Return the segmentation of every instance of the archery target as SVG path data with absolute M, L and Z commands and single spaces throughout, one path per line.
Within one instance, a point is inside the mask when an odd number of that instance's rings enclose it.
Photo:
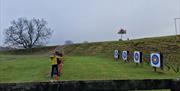
M 151 53 L 151 66 L 155 67 L 159 67 L 157 68 L 161 67 L 161 60 L 160 53 Z
M 117 59 L 119 58 L 119 52 L 120 51 L 116 50 L 114 52 L 114 58 Z
M 136 51 L 134 53 L 134 62 L 137 63 L 141 63 L 141 61 L 142 57 L 140 56 L 142 56 L 141 53 L 142 52 Z
M 123 60 L 127 60 L 128 54 L 128 52 L 126 51 L 122 51 L 122 58 Z

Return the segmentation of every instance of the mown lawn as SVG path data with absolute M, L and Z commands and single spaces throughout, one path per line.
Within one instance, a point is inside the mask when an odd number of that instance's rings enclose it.
M 133 63 L 132 62 L 126 63 L 122 61 L 119 60 L 118 62 L 113 60 L 114 59 L 98 57 L 86 56 L 73 56 L 67 58 L 64 65 L 64 70 L 63 79 L 66 80 L 88 80 L 107 79 L 173 79 L 180 78 L 180 73 L 176 73 L 172 71 L 173 70 L 167 71 L 166 69 L 163 71 L 159 69 L 158 68 L 158 72 L 154 72 L 153 68 L 148 64 L 145 64 L 137 66 Z
M 49 77 L 47 75 L 50 68 L 49 61 L 47 57 L 48 56 L 42 55 L 0 55 L 0 82 L 22 82 L 41 81 L 45 81 L 49 80 Z
M 133 62 L 127 63 L 120 61 L 117 62 L 112 59 L 104 57 L 94 56 L 67 56 L 66 58 L 65 56 L 65 61 L 63 67 L 63 73 L 61 76 L 60 80 L 96 80 L 125 79 L 175 79 L 180 78 L 180 73 L 176 73 L 171 70 L 167 72 L 166 68 L 165 71 L 160 71 L 162 70 L 158 69 L 158 72 L 154 72 L 152 67 L 146 64 L 140 65 L 137 67 Z M 0 83 L 7 82 L 22 82 L 43 81 L 47 81 L 52 80 L 49 75 L 49 74 L 51 67 L 49 59 L 50 58 L 46 55 L 0 55 Z

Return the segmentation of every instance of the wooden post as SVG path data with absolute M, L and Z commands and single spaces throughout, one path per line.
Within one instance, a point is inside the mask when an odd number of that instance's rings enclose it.
M 155 72 L 156 72 L 156 67 L 153 67 Z
M 136 66 L 138 66 L 138 63 L 136 63 Z

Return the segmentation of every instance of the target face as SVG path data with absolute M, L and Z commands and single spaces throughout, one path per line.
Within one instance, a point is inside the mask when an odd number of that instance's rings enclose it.
M 156 67 L 160 67 L 161 66 L 161 62 L 160 55 L 159 53 L 152 53 L 151 56 L 151 66 Z
M 114 53 L 114 58 L 117 58 L 115 59 L 119 58 L 119 54 L 118 50 L 115 50 Z
M 123 60 L 127 60 L 127 58 L 128 54 L 127 56 L 128 52 L 127 51 L 123 51 L 122 54 L 122 58 Z
M 141 53 L 139 51 L 135 51 L 134 54 L 134 62 L 136 63 L 140 63 L 141 59 Z

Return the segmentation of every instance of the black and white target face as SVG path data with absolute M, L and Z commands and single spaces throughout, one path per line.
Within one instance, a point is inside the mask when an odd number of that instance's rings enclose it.
M 127 60 L 127 51 L 123 51 L 122 54 L 122 58 L 123 60 Z
M 140 63 L 140 52 L 139 51 L 135 51 L 134 54 L 134 62 L 136 63 Z
M 151 66 L 156 67 L 160 67 L 161 65 L 161 60 L 160 62 L 161 58 L 160 60 L 160 54 L 158 53 L 152 53 L 151 56 Z

